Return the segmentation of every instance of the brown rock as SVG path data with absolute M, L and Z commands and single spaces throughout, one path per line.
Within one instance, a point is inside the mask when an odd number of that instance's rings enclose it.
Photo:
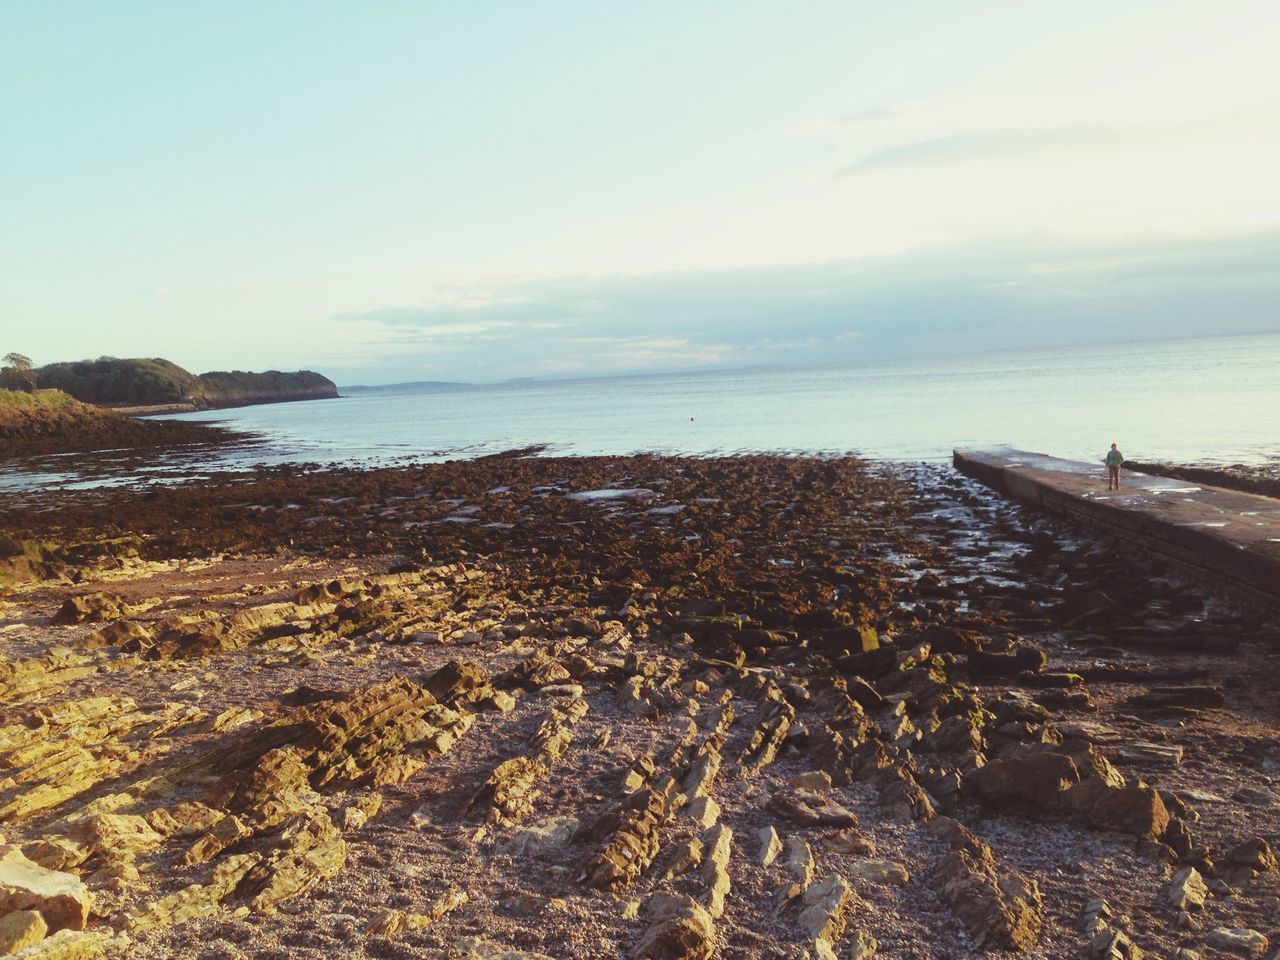
M 129 761 L 137 759 L 137 754 L 127 750 L 118 750 L 114 754 L 96 755 L 76 744 L 65 749 L 59 769 L 61 774 L 56 780 L 37 783 L 29 789 L 18 793 L 0 808 L 0 821 L 18 821 L 51 809 L 95 787 L 103 780 L 115 774 Z
M 706 905 L 708 913 L 714 918 L 723 916 L 725 900 L 731 887 L 731 882 L 728 868 L 733 830 L 721 822 L 708 830 L 704 838 L 705 856 L 702 865 L 702 872 L 707 891 Z
M 580 827 L 580 822 L 574 817 L 561 816 L 548 819 L 525 828 L 514 834 L 503 848 L 513 856 L 544 855 L 556 852 L 569 845 Z
M 129 914 L 125 925 L 129 930 L 143 929 L 160 925 L 174 925 L 196 917 L 212 914 L 233 891 L 247 872 L 262 860 L 261 854 L 249 853 L 226 857 L 216 865 L 204 883 L 194 883 L 159 900 L 153 902 Z
M 547 767 L 541 760 L 519 755 L 503 762 L 494 769 L 467 806 L 471 809 L 484 809 L 486 822 L 511 826 L 530 814 L 535 796 L 534 783 L 547 772 Z
M 920 636 L 921 641 L 929 644 L 932 650 L 938 653 L 969 654 L 981 651 L 985 640 L 982 634 L 975 631 L 944 625 L 934 625 L 925 629 Z
M 152 639 L 152 631 L 148 626 L 135 620 L 121 619 L 94 631 L 73 644 L 80 649 L 97 649 L 109 646 L 123 646 L 129 643 L 135 650 L 144 647 Z
M 556 960 L 554 958 L 542 953 L 515 949 L 480 938 L 471 937 L 462 939 L 453 943 L 453 950 L 459 960 Z
M 874 626 L 865 625 L 854 627 L 838 627 L 821 630 L 811 641 L 811 648 L 828 653 L 838 653 L 849 652 L 854 654 L 869 653 L 880 649 L 878 634 Z
M 714 798 L 704 795 L 696 798 L 689 804 L 686 811 L 689 817 L 699 826 L 705 829 L 715 824 L 719 818 L 721 810 L 719 805 Z
M 951 907 L 979 948 L 1029 950 L 1038 943 L 1043 921 L 1043 902 L 1036 882 L 998 863 L 990 848 L 959 823 L 949 818 L 938 817 L 932 828 L 933 833 L 951 844 L 952 850 L 941 858 L 934 872 L 934 881 L 941 896 Z
M 1266 951 L 1270 943 L 1266 936 L 1255 930 L 1247 928 L 1235 928 L 1219 927 L 1209 932 L 1207 939 L 1210 945 L 1237 955 L 1252 958 L 1261 957 Z
M 21 960 L 94 960 L 102 955 L 112 940 L 110 933 L 82 931 L 65 929 L 56 932 L 24 950 L 21 955 Z
M 770 809 L 802 826 L 815 826 L 858 827 L 858 820 L 856 815 L 829 797 L 805 790 L 793 790 L 772 795 L 769 802 Z
M 105 813 L 87 817 L 74 823 L 69 835 L 84 844 L 92 854 L 114 859 L 124 859 L 152 850 L 165 839 L 152 828 L 145 818 L 137 815 Z
M 847 960 L 871 960 L 876 954 L 879 944 L 875 937 L 858 930 L 853 936 L 849 944 Z
M 1162 836 L 1169 825 L 1170 815 L 1157 791 L 1150 787 L 1139 784 L 1126 784 L 1118 787 L 1096 778 L 1089 778 L 1075 785 L 1065 794 L 1064 799 L 1069 808 L 1082 816 L 1090 825 L 1103 829 L 1129 833 L 1141 838 L 1155 840 Z
M 799 889 L 802 890 L 811 885 L 815 864 L 810 845 L 800 837 L 788 837 L 784 844 L 783 854 L 780 863 L 795 882 Z
M 565 667 L 543 650 L 540 651 L 518 664 L 506 673 L 497 683 L 506 688 L 517 687 L 529 691 L 548 686 L 562 684 L 570 681 L 574 678 Z
M 1047 751 L 1036 751 L 1005 758 L 997 759 L 970 773 L 967 783 L 979 798 L 985 802 L 998 805 L 1012 803 L 1042 811 L 1056 804 L 1060 795 L 1080 779 L 1079 770 L 1070 757 Z
M 43 867 L 56 871 L 67 871 L 81 864 L 88 858 L 90 851 L 82 845 L 62 837 L 50 837 L 25 845 L 23 850 L 29 859 Z
M 1144 953 L 1124 932 L 1104 927 L 1093 938 L 1086 947 L 1085 954 L 1088 960 L 1143 960 Z
M 1216 686 L 1182 686 L 1178 687 L 1156 687 L 1133 699 L 1134 705 L 1152 708 L 1182 707 L 1199 708 L 1220 707 L 1225 701 L 1226 696 L 1223 688 Z
M 352 802 L 341 809 L 341 826 L 344 832 L 356 830 L 362 827 L 371 819 L 375 817 L 381 808 L 382 798 L 381 794 L 369 792 L 358 797 Z
M 763 867 L 767 867 L 775 860 L 782 848 L 782 844 L 776 829 L 772 826 L 767 826 L 758 831 L 759 846 L 757 856 L 757 863 Z
M 34 909 L 41 913 L 51 931 L 84 929 L 92 905 L 89 891 L 76 875 L 46 869 L 31 861 L 16 846 L 0 845 L 0 915 L 14 911 Z
M 810 941 L 824 941 L 829 944 L 838 939 L 845 927 L 847 910 L 853 900 L 853 890 L 845 879 L 834 874 L 823 881 L 810 885 L 803 893 L 801 899 L 801 912 L 798 919 L 799 926 Z
M 786 739 L 795 718 L 795 710 L 783 698 L 775 686 L 771 692 L 776 691 L 775 696 L 762 711 L 762 717 L 743 752 L 739 765 L 742 773 L 750 774 L 773 762 Z
M 423 686 L 439 701 L 446 702 L 454 699 L 470 690 L 487 684 L 488 677 L 484 670 L 475 663 L 464 661 L 454 660 L 445 664 L 423 682 Z
M 281 833 L 281 843 L 268 858 L 250 869 L 237 886 L 236 895 L 247 900 L 253 910 L 265 913 L 273 912 L 275 903 L 305 891 L 317 883 L 338 873 L 346 859 L 347 849 L 341 833 L 324 810 L 317 809 L 294 820 Z
M 1182 911 L 1199 910 L 1203 909 L 1208 893 L 1208 888 L 1200 874 L 1194 867 L 1188 866 L 1178 871 L 1173 877 L 1167 897 L 1169 903 L 1174 909 Z
M 114 619 L 124 616 L 128 610 L 128 606 L 124 598 L 116 594 L 104 593 L 91 593 L 68 597 L 51 619 L 50 623 L 66 625 Z
M 182 856 L 180 862 L 185 865 L 189 865 L 207 862 L 223 850 L 235 843 L 252 835 L 253 830 L 237 816 L 228 816 L 215 822 L 211 828 L 194 842 Z
M 434 902 L 426 913 L 407 912 L 394 909 L 385 909 L 376 914 L 365 931 L 370 935 L 393 936 L 404 932 L 423 928 L 435 922 L 467 902 L 469 896 L 461 890 L 451 889 Z
M 263 716 L 262 711 L 244 707 L 231 707 L 214 716 L 208 723 L 208 729 L 214 731 L 228 730 L 259 719 Z
M 223 813 L 199 802 L 190 801 L 177 804 L 170 808 L 158 807 L 145 815 L 147 822 L 157 833 L 169 838 L 187 838 L 199 836 L 224 817 Z
M 805 771 L 790 779 L 787 784 L 793 788 L 809 790 L 822 794 L 830 792 L 832 788 L 832 781 L 830 775 L 824 771 Z
M 846 829 L 821 836 L 819 841 L 820 845 L 827 849 L 840 854 L 850 854 L 865 857 L 874 857 L 877 851 L 877 847 L 873 838 L 854 829 Z
M 1243 882 L 1252 878 L 1255 874 L 1275 872 L 1278 868 L 1277 858 L 1266 840 L 1259 838 L 1253 838 L 1242 843 L 1231 849 L 1223 860 L 1226 870 L 1236 882 Z
M 662 879 L 666 880 L 679 876 L 700 865 L 703 858 L 703 843 L 698 837 L 691 837 L 678 844 L 672 852 L 662 873 Z
M 608 836 L 600 850 L 586 864 L 582 879 L 594 887 L 615 892 L 628 886 L 651 864 L 659 848 L 658 827 L 672 816 L 679 796 L 674 779 L 667 776 L 658 781 L 642 787 L 626 799 L 620 811 L 604 818 L 596 825 L 595 832 L 604 832 Z
M 876 884 L 901 886 L 910 882 L 910 875 L 907 869 L 901 864 L 893 861 L 873 859 L 857 859 L 845 865 L 845 869 L 853 878 Z
M 630 954 L 636 960 L 707 960 L 714 955 L 714 927 L 711 915 L 690 897 L 656 893 L 649 901 L 648 908 L 650 926 Z
M 970 653 L 965 659 L 970 672 L 976 676 L 1010 676 L 1027 671 L 1034 673 L 1042 671 L 1047 663 L 1047 657 L 1043 651 L 1030 647 L 1023 647 L 1011 653 L 999 653 L 977 652 Z
M 30 946 L 43 939 L 48 931 L 48 927 L 42 915 L 37 910 L 20 910 L 8 914 L 0 918 L 0 954 L 6 955 L 13 954 Z

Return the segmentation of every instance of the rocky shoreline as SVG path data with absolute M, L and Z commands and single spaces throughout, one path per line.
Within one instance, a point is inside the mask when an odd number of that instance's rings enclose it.
M 945 467 L 873 467 L 851 459 L 511 456 L 384 470 L 265 469 L 168 487 L 34 494 L 0 509 L 0 683 L 5 693 L 0 729 L 0 931 L 38 955 L 167 958 L 491 957 L 968 958 L 1005 950 L 1033 958 L 1272 956 L 1280 944 L 1280 702 L 1280 629 L 1274 611 L 1247 609 L 998 497 Z
M 134 448 L 150 451 L 193 445 L 207 445 L 247 439 L 245 434 L 203 422 L 142 420 L 108 409 L 77 401 L 53 391 L 39 391 L 31 395 L 0 391 L 0 462 L 13 458 Z M 35 402 L 19 403 L 29 397 Z

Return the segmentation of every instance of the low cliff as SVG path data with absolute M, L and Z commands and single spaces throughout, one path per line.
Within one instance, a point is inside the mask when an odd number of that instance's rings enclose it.
M 50 364 L 38 370 L 40 386 L 61 390 L 79 400 L 100 405 L 137 407 L 142 406 L 183 405 L 197 410 L 265 403 L 337 397 L 337 387 L 330 379 L 311 371 L 254 373 L 242 371 L 219 371 L 196 375 L 163 358 L 101 359 Z
M 58 390 L 44 389 L 33 392 L 0 391 L 0 460 L 11 457 L 94 450 L 219 442 L 238 436 L 227 430 L 200 423 L 142 420 L 78 401 Z

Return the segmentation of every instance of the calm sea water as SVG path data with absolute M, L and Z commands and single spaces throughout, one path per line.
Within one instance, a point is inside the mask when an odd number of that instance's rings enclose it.
M 265 436 L 257 447 L 221 452 L 204 469 L 299 461 L 381 463 L 466 457 L 543 444 L 556 454 L 623 454 L 643 451 L 692 454 L 774 451 L 801 453 L 854 452 L 872 459 L 945 460 L 954 447 L 1013 446 L 1070 458 L 1099 460 L 1113 440 L 1129 458 L 1223 463 L 1275 461 L 1280 455 L 1280 334 L 1000 354 L 940 361 L 711 372 L 443 388 L 392 388 L 355 391 L 340 399 L 260 406 L 180 416 L 185 419 L 211 419 Z

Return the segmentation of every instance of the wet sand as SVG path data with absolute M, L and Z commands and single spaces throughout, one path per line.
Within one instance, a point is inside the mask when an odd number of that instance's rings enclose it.
M 1273 611 L 1243 607 L 1158 565 L 1005 500 L 946 467 L 870 466 L 851 459 L 513 456 L 380 471 L 272 469 L 152 488 L 34 493 L 0 511 L 11 580 L 0 600 L 4 715 L 0 720 L 0 834 L 34 862 L 78 877 L 90 906 L 83 930 L 60 935 L 111 955 L 135 957 L 734 957 L 867 956 L 965 958 L 1003 949 L 1038 958 L 1123 955 L 1126 941 L 1160 957 L 1188 947 L 1212 957 L 1229 930 L 1254 931 L 1233 949 L 1280 942 L 1280 877 L 1268 852 L 1280 843 L 1280 630 Z M 1189 866 L 1203 882 L 1204 905 L 1171 903 L 1171 885 Z M 783 848 L 766 860 L 770 827 Z

